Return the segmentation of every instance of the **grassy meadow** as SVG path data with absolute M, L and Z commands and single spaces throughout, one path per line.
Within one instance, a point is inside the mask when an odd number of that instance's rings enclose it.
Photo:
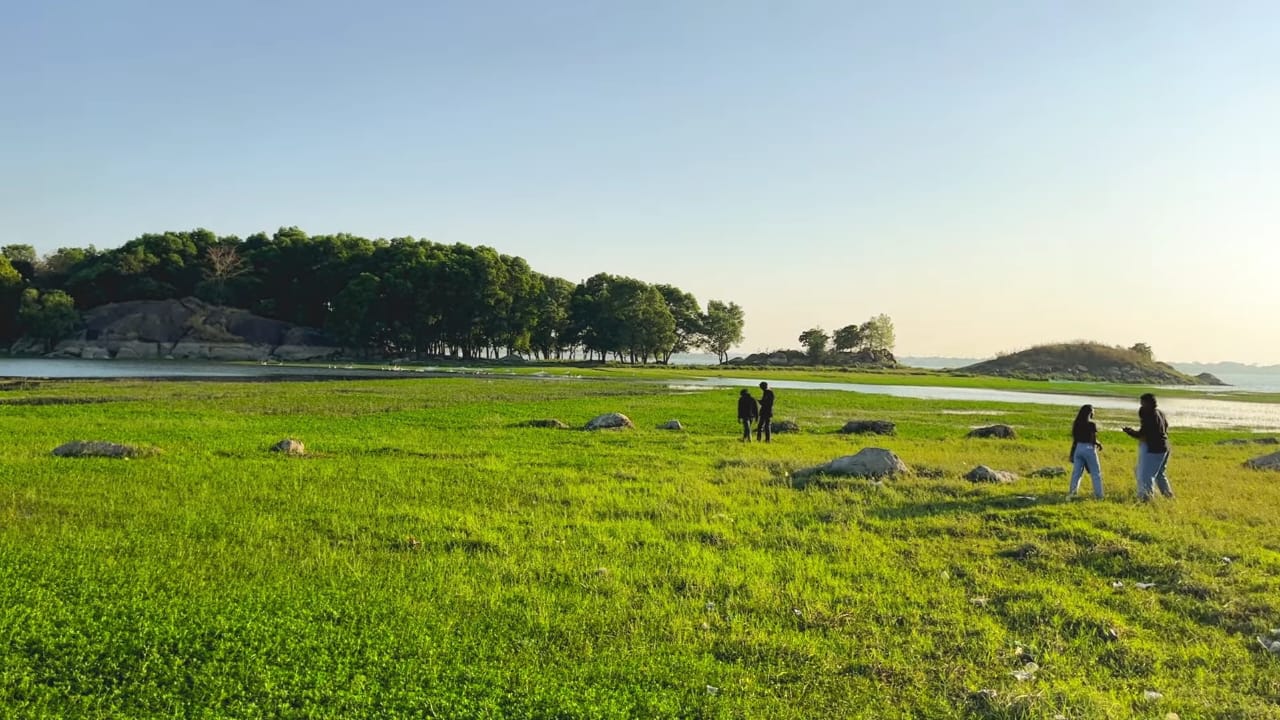
M 1066 479 L 1026 479 L 1036 467 L 1066 464 L 1073 408 L 912 400 L 832 391 L 778 391 L 777 419 L 796 419 L 802 430 L 765 444 L 737 442 L 736 390 L 678 391 L 622 375 L 598 379 L 460 378 L 314 382 L 63 382 L 10 384 L 0 397 L 0 718 L 793 718 L 1280 718 L 1280 661 L 1254 639 L 1280 626 L 1280 474 L 1244 470 L 1241 461 L 1276 448 L 1216 445 L 1234 433 L 1173 429 L 1173 501 L 1137 503 L 1132 475 L 1136 449 L 1117 428 L 1137 422 L 1133 413 L 1101 413 L 1106 499 L 1065 501 Z M 886 447 L 929 474 L 877 484 L 854 480 L 796 489 L 789 473 L 869 446 Z M 55 458 L 50 450 L 75 438 L 155 447 L 155 455 L 128 460 Z M 628 414 L 636 430 L 590 432 L 526 427 L 528 420 L 555 417 L 575 427 L 611 410 Z M 849 419 L 888 419 L 899 425 L 896 437 L 843 436 L 835 431 Z M 979 463 L 1025 476 L 1010 485 L 973 485 L 959 477 Z M 1003 421 L 1018 429 L 1017 440 L 966 440 L 969 427 Z M 282 457 L 266 450 L 285 436 L 304 441 L 307 457 Z M 675 417 L 685 431 L 655 429 Z

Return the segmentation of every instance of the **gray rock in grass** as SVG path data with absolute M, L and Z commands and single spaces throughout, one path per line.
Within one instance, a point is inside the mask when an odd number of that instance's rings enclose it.
M 60 457 L 94 457 L 125 458 L 136 457 L 144 453 L 138 448 L 133 446 L 101 441 L 72 441 L 59 446 L 52 451 L 53 455 Z
M 305 455 L 305 445 L 300 441 L 289 437 L 281 440 L 269 449 L 273 452 L 277 452 L 289 455 Z
M 588 422 L 585 426 L 587 430 L 613 429 L 620 428 L 634 428 L 634 423 L 626 415 L 614 412 L 597 416 Z
M 974 438 L 987 438 L 1010 439 L 1016 438 L 1016 432 L 1011 426 L 1003 424 L 996 424 L 983 427 L 975 428 L 968 433 L 967 437 Z
M 1004 471 L 998 471 L 984 465 L 979 465 L 964 476 L 965 479 L 974 482 L 1003 483 L 1009 483 L 1017 480 L 1018 476 L 1012 472 Z
M 770 426 L 771 433 L 780 433 L 799 432 L 800 426 L 794 420 L 782 420 L 778 421 L 771 421 Z
M 867 434 L 894 435 L 896 431 L 895 423 L 889 421 L 879 420 L 860 420 L 858 421 L 849 421 L 841 428 L 840 432 L 844 434 Z
M 1244 463 L 1246 467 L 1254 469 L 1276 470 L 1280 470 L 1280 452 L 1270 454 L 1258 457 L 1249 460 Z
M 911 469 L 894 453 L 886 449 L 878 448 L 864 448 L 855 454 L 837 458 L 825 464 L 801 470 L 795 473 L 796 478 L 805 478 L 817 475 L 855 477 L 877 479 L 887 477 L 891 478 L 911 474 Z
M 684 429 L 682 423 L 677 419 L 672 419 L 663 424 L 657 426 L 658 429 L 667 430 L 673 430 L 680 431 Z

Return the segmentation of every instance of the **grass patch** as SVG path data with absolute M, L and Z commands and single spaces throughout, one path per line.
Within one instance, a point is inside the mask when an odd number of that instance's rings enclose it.
M 0 421 L 7 443 L 0 477 L 0 717 L 596 718 L 1085 717 L 1280 718 L 1280 659 L 1263 652 L 1252 637 L 1280 624 L 1280 539 L 1275 522 L 1280 477 L 1239 467 L 1254 448 L 1216 445 L 1223 433 L 1173 430 L 1175 502 L 1137 503 L 1132 486 L 1133 446 L 1117 431 L 1104 431 L 1106 500 L 1066 502 L 1066 479 L 1024 479 L 1035 468 L 1062 463 L 1074 408 L 916 400 L 826 391 L 786 391 L 777 411 L 803 428 L 767 444 L 738 442 L 735 388 L 683 394 L 635 380 L 642 372 L 589 383 L 468 377 L 379 382 L 61 382 L 9 388 Z M 787 475 L 867 446 L 887 447 L 923 473 L 874 487 L 862 481 L 794 489 Z M 51 448 L 76 437 L 110 440 L 163 451 L 128 462 L 53 458 Z M 525 423 L 555 417 L 574 427 L 611 410 L 628 414 L 637 429 L 604 433 L 537 430 Z M 965 439 L 975 411 L 999 412 L 1020 434 L 1007 443 Z M 842 436 L 833 432 L 856 416 L 895 421 L 895 437 Z M 1021 474 L 1012 485 L 972 485 L 959 477 L 978 463 Z M 266 450 L 284 436 L 301 439 L 317 457 L 284 458 Z M 653 429 L 674 416 L 687 427 L 682 434 Z M 1100 412 L 1104 429 L 1132 419 Z M 45 396 L 98 402 L 21 402 Z M 1025 681 L 1013 676 L 1033 661 L 1038 669 Z

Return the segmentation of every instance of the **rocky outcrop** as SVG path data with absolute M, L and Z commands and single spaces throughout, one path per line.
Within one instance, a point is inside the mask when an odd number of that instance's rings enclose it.
M 972 438 L 987 438 L 1010 439 L 1016 438 L 1016 432 L 1011 426 L 1002 424 L 997 424 L 988 426 L 975 428 L 968 433 L 967 437 Z
M 1228 386 L 1230 385 L 1209 372 L 1203 372 L 1194 376 L 1200 385 L 1211 386 Z
M 772 352 L 752 354 L 746 357 L 734 357 L 725 364 L 733 365 L 786 367 L 791 366 L 816 366 L 895 368 L 898 364 L 892 353 L 887 351 L 833 352 L 824 353 L 817 361 L 807 353 L 796 350 L 780 350 Z
M 601 415 L 594 418 L 587 423 L 585 427 L 588 430 L 634 428 L 634 423 L 626 415 L 614 412 Z
M 1245 462 L 1245 466 L 1252 469 L 1280 470 L 1280 452 L 1277 452 L 1251 459 Z
M 894 435 L 896 431 L 896 427 L 893 422 L 881 420 L 862 420 L 860 421 L 849 421 L 841 428 L 840 432 L 844 434 L 865 434 Z
M 961 368 L 956 372 L 1026 379 L 1092 381 L 1151 384 L 1156 385 L 1191 385 L 1200 384 L 1197 379 L 1163 363 L 1130 349 L 1085 342 L 1041 345 Z
M 77 337 L 60 342 L 51 354 L 55 356 L 100 359 L 158 359 L 163 358 L 225 361 L 304 360 L 322 359 L 340 353 L 340 348 L 318 331 L 255 315 L 245 310 L 212 305 L 194 298 L 179 300 L 134 301 L 104 305 L 84 313 L 84 329 Z
M 103 457 L 128 459 L 146 454 L 143 450 L 135 446 L 99 441 L 72 441 L 59 446 L 52 451 L 53 455 L 60 457 Z
M 911 470 L 897 455 L 887 449 L 877 448 L 865 448 L 853 455 L 839 457 L 825 464 L 797 471 L 793 477 L 801 480 L 815 476 L 839 476 L 878 479 L 887 477 L 891 478 L 909 474 Z
M 963 477 L 971 482 L 1000 483 L 1009 483 L 1017 480 L 1018 476 L 1012 472 L 1002 471 L 998 471 L 984 465 L 978 465 Z

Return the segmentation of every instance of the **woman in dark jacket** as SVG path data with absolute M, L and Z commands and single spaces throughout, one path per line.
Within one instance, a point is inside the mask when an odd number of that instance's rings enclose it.
M 1149 500 L 1156 487 L 1165 497 L 1172 498 L 1173 492 L 1166 473 L 1170 452 L 1168 436 L 1168 422 L 1163 412 L 1158 409 L 1156 399 L 1152 393 L 1146 393 L 1141 396 L 1139 413 L 1140 427 L 1136 430 L 1129 427 L 1123 428 L 1124 432 L 1139 441 L 1137 476 L 1137 492 L 1140 500 Z
M 758 407 L 757 402 L 747 389 L 743 388 L 741 391 L 738 401 L 738 418 L 743 427 L 743 433 L 742 442 L 749 442 L 751 438 L 751 432 L 752 424 L 758 417 Z
M 1092 481 L 1094 497 L 1100 500 L 1103 496 L 1102 477 L 1098 453 L 1103 448 L 1097 439 L 1097 427 L 1092 418 L 1093 414 L 1093 405 L 1086 404 L 1080 408 L 1073 424 L 1072 432 L 1073 442 L 1070 455 L 1073 463 L 1073 469 L 1070 480 L 1068 497 L 1075 497 L 1084 471 L 1088 470 Z

